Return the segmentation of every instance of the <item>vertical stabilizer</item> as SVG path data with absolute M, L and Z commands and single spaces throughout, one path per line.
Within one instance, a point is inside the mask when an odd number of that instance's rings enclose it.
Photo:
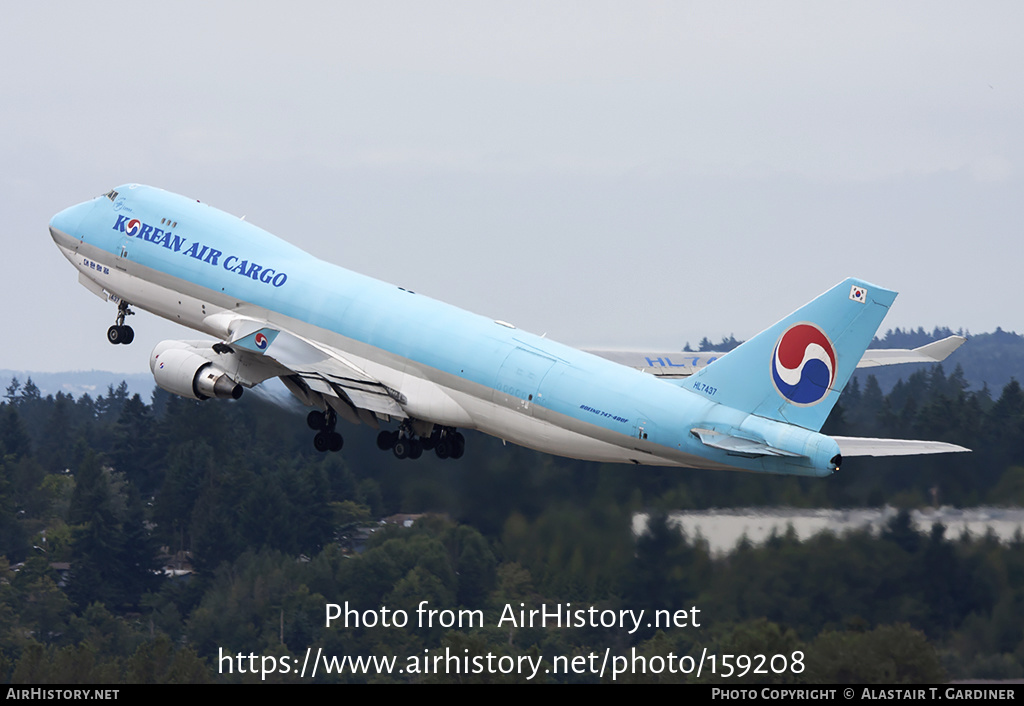
M 682 385 L 716 402 L 760 416 L 819 431 L 896 297 L 897 293 L 850 277 L 686 380 Z

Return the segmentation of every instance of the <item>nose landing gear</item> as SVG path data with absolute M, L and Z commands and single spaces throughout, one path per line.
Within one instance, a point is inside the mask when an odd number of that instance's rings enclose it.
M 130 344 L 134 339 L 134 332 L 132 328 L 124 324 L 126 317 L 136 313 L 131 310 L 128 302 L 121 300 L 118 305 L 118 313 L 116 319 L 116 324 L 108 328 L 107 335 L 108 341 L 112 344 Z

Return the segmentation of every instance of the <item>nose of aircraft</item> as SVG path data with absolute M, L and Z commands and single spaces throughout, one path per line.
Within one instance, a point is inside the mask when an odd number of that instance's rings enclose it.
M 64 244 L 69 239 L 79 239 L 79 228 L 85 216 L 95 203 L 91 201 L 78 204 L 65 209 L 53 216 L 49 224 L 50 235 L 57 244 Z

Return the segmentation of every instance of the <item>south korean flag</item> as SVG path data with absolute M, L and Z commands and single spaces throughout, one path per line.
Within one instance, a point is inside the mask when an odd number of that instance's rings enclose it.
M 850 299 L 859 303 L 866 303 L 867 291 L 865 288 L 855 285 L 851 286 Z

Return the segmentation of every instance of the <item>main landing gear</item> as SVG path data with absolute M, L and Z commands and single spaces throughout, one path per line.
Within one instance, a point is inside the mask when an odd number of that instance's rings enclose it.
M 378 448 L 385 451 L 391 450 L 397 458 L 402 459 L 408 458 L 415 459 L 419 458 L 423 452 L 433 450 L 440 460 L 449 458 L 456 459 L 461 458 L 465 449 L 465 439 L 463 435 L 451 427 L 435 427 L 429 436 L 421 437 L 417 436 L 408 423 L 403 423 L 398 430 L 390 431 L 385 430 L 380 432 L 377 439 Z
M 134 338 L 134 332 L 132 328 L 124 324 L 126 316 L 134 315 L 135 312 L 130 309 L 130 305 L 125 301 L 121 300 L 118 305 L 118 312 L 116 320 L 116 324 L 110 327 L 107 332 L 107 339 L 112 344 L 130 344 Z
M 344 442 L 341 434 L 335 431 L 337 416 L 333 409 L 328 408 L 326 412 L 315 410 L 307 414 L 307 423 L 310 428 L 318 432 L 314 437 L 314 446 L 317 451 L 324 452 L 330 451 L 336 452 L 341 450 Z

